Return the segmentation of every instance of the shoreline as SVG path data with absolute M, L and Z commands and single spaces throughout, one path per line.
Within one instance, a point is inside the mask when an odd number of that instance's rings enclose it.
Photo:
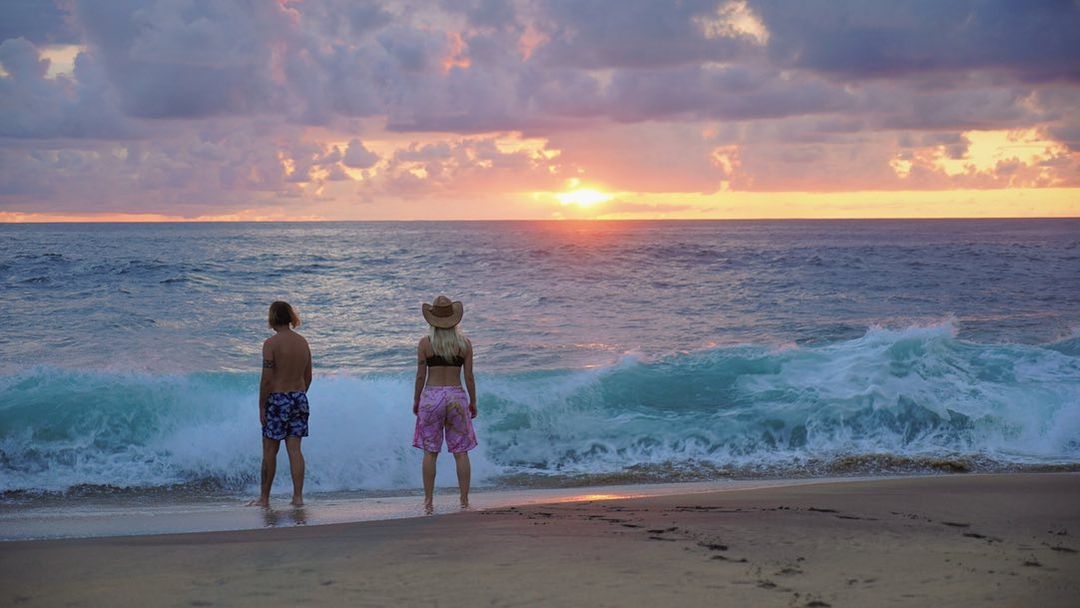
M 0 585 L 3 601 L 21 605 L 249 605 L 313 603 L 362 606 L 439 604 L 641 606 L 671 605 L 838 606 L 880 605 L 923 606 L 1072 606 L 1080 590 L 1080 473 L 1034 473 L 1003 475 L 952 475 L 821 482 L 734 490 L 491 508 L 456 515 L 226 532 L 9 542 L 0 543 Z
M 350 524 L 374 521 L 431 517 L 423 511 L 421 494 L 360 496 L 347 492 L 312 494 L 301 508 L 289 506 L 287 498 L 273 498 L 269 509 L 246 506 L 247 498 L 144 504 L 111 501 L 0 509 L 0 544 L 8 542 L 90 538 L 104 538 L 253 530 L 264 528 Z M 881 476 L 815 478 L 777 478 L 691 482 L 619 484 L 557 488 L 507 489 L 482 489 L 471 494 L 471 507 L 465 513 L 501 508 L 548 504 L 723 492 L 825 483 L 845 483 L 890 478 Z M 459 514 L 456 487 L 437 488 L 435 516 Z

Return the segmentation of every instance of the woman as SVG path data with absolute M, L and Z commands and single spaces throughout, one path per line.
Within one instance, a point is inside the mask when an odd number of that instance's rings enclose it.
M 471 420 L 477 416 L 477 404 L 473 365 L 473 351 L 471 343 L 457 328 L 463 314 L 463 304 L 440 295 L 430 304 L 422 304 L 422 313 L 430 326 L 429 335 L 420 339 L 417 348 L 417 369 L 413 408 L 416 419 L 413 445 L 425 451 L 422 467 L 426 512 L 433 513 L 433 495 L 437 458 L 442 446 L 444 433 L 448 449 L 455 457 L 460 495 L 461 507 L 467 509 L 471 470 L 468 452 L 478 445 Z M 460 384 L 463 371 L 467 394 Z

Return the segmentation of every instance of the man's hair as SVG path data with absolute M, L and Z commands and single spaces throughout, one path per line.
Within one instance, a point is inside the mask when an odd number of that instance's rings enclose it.
M 268 323 L 270 327 L 276 327 L 285 325 L 289 325 L 294 328 L 300 326 L 301 320 L 290 304 L 284 301 L 275 301 L 270 305 L 268 317 Z

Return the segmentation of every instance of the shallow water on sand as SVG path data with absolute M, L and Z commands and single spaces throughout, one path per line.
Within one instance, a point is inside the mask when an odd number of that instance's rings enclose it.
M 273 500 L 270 508 L 248 507 L 241 501 L 205 501 L 168 504 L 158 503 L 135 506 L 111 502 L 0 510 L 0 541 L 185 533 L 319 525 L 463 513 L 456 492 L 448 491 L 437 494 L 433 513 L 425 513 L 420 496 L 366 496 L 355 493 L 328 493 L 309 500 L 301 507 L 291 507 L 285 499 Z M 544 504 L 610 500 L 654 496 L 680 495 L 719 491 L 787 486 L 828 481 L 857 481 L 869 478 L 769 480 L 597 486 L 587 488 L 481 491 L 472 493 L 469 511 Z

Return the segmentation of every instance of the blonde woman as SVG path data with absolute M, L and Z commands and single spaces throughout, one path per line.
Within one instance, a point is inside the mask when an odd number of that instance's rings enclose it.
M 433 512 L 433 495 L 437 460 L 445 435 L 448 451 L 455 456 L 461 506 L 467 509 L 471 470 L 468 451 L 477 446 L 472 420 L 477 414 L 476 388 L 473 373 L 473 351 L 471 343 L 458 329 L 463 313 L 462 303 L 440 295 L 430 304 L 422 304 L 422 313 L 429 325 L 429 334 L 420 339 L 417 348 L 417 365 L 413 409 L 416 419 L 413 445 L 425 451 L 422 468 L 426 512 Z M 465 389 L 460 383 L 464 375 Z

